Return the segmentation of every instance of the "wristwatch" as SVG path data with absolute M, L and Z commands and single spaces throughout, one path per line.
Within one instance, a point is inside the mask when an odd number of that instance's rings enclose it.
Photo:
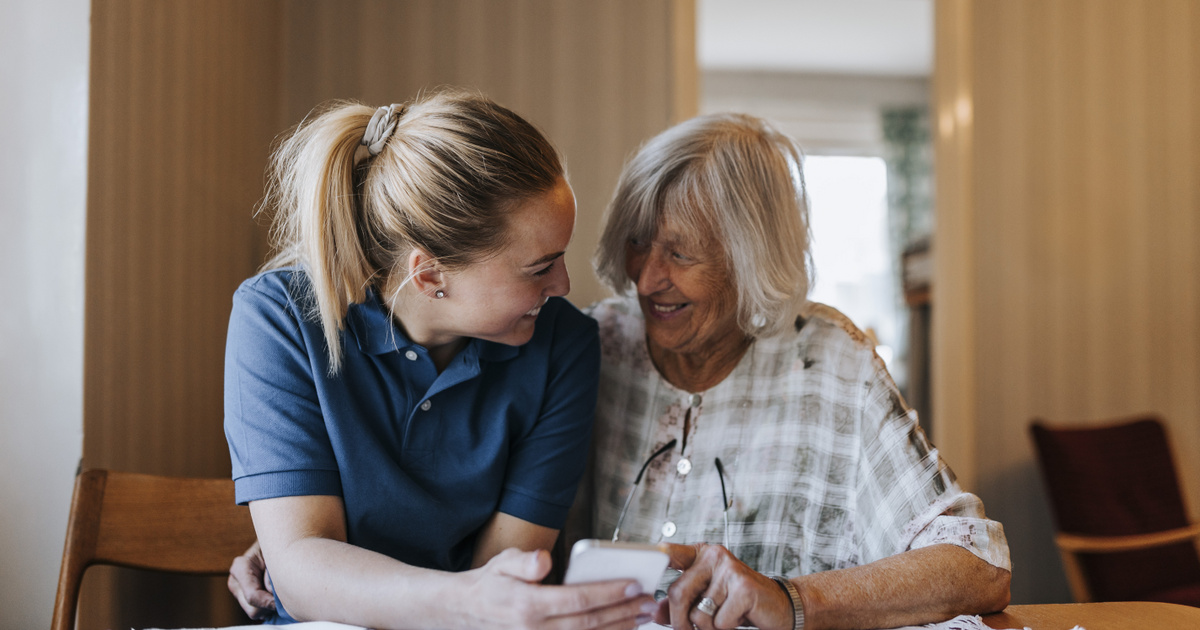
M 793 630 L 803 630 L 805 625 L 805 618 L 803 605 L 798 592 L 793 583 L 785 577 L 781 576 L 772 576 L 771 579 L 775 581 L 785 592 L 788 596 L 791 602 L 793 610 Z

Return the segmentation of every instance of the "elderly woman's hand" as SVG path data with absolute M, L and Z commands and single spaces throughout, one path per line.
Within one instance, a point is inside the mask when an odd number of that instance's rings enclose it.
M 727 629 L 750 624 L 764 630 L 792 630 L 794 618 L 791 601 L 786 592 L 770 578 L 753 570 L 735 557 L 724 546 L 700 543 L 695 545 L 668 545 L 668 552 L 671 558 L 670 566 L 684 571 L 668 590 L 668 598 L 660 603 L 655 622 L 672 625 L 675 630 L 692 630 L 693 623 L 698 630 Z M 711 598 L 717 607 L 711 615 L 697 608 L 697 604 L 705 597 Z

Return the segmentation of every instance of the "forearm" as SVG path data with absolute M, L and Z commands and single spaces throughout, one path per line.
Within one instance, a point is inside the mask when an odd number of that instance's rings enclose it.
M 465 575 L 419 568 L 404 564 L 386 556 L 331 539 L 313 537 L 296 540 L 277 550 L 267 558 L 275 588 L 283 607 L 297 620 L 327 620 L 380 629 L 433 628 L 450 628 L 456 625 L 446 617 L 448 612 L 459 607 L 446 605 L 452 600 L 452 593 L 462 591 L 455 582 L 467 579 Z
M 517 550 L 552 545 L 556 530 L 532 526 L 523 528 L 519 519 L 502 515 L 491 522 L 480 536 L 487 541 L 482 555 L 492 555 L 483 567 L 455 574 L 409 566 L 387 556 L 348 544 L 341 497 L 312 495 L 250 501 L 250 508 L 265 560 L 281 606 L 296 619 L 333 621 L 381 629 L 456 629 L 562 627 L 583 630 L 605 627 L 631 627 L 640 623 L 655 604 L 632 580 L 618 580 L 565 587 L 538 587 L 550 569 L 550 555 L 543 550 L 531 553 Z M 491 549 L 507 545 L 514 546 L 494 554 Z
M 344 508 L 340 496 L 310 495 L 251 501 L 249 505 L 263 554 L 280 605 L 294 619 L 334 621 L 383 629 L 455 627 L 442 618 L 455 608 L 444 604 L 474 576 L 436 571 L 407 565 L 385 555 L 347 543 Z
M 858 567 L 824 572 L 793 578 L 804 604 L 807 630 L 879 628 L 888 628 L 942 621 L 961 614 L 981 614 L 1003 609 L 1009 602 L 1010 572 L 990 565 L 962 547 L 945 544 L 913 550 Z
M 472 561 L 472 568 L 481 567 L 505 549 L 515 548 L 524 551 L 534 551 L 540 549 L 549 551 L 553 548 L 558 535 L 558 530 L 536 525 L 507 514 L 496 512 L 478 535 Z

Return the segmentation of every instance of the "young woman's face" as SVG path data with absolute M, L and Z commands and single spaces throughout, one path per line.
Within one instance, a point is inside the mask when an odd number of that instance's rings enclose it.
M 445 322 L 449 333 L 512 345 L 522 345 L 532 338 L 536 318 L 541 307 L 550 297 L 566 295 L 571 288 L 563 254 L 573 234 L 576 210 L 573 192 L 565 180 L 560 179 L 555 188 L 520 204 L 513 210 L 508 222 L 509 245 L 491 258 L 445 275 L 445 290 L 455 307 L 451 320 Z

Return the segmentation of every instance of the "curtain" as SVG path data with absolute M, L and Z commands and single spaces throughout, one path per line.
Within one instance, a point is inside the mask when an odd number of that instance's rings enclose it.
M 900 320 L 907 327 L 907 334 L 898 336 L 907 341 L 905 347 L 897 348 L 897 382 L 911 407 L 917 411 L 920 423 L 927 434 L 931 433 L 931 401 L 929 361 L 929 339 L 931 267 L 930 253 L 934 219 L 932 164 L 932 148 L 928 108 L 923 106 L 883 108 L 882 117 L 888 184 L 889 244 L 898 275 L 896 286 L 901 288 L 896 300 L 909 316 Z

